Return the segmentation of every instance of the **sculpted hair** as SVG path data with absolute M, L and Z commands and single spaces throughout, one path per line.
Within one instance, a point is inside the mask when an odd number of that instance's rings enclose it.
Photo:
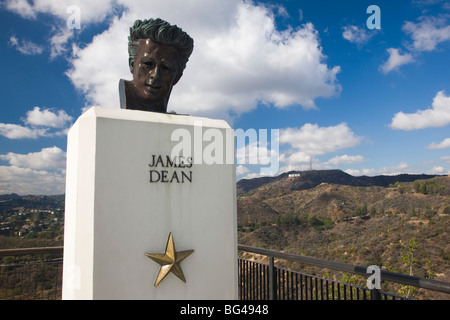
M 128 44 L 129 62 L 130 68 L 134 65 L 134 61 L 140 50 L 138 39 L 149 39 L 156 43 L 173 47 L 178 51 L 180 59 L 180 69 L 183 71 L 193 50 L 194 42 L 190 36 L 180 28 L 175 25 L 171 25 L 167 22 L 158 18 L 156 19 L 140 20 L 136 20 L 134 24 L 130 29 L 130 35 L 128 38 Z

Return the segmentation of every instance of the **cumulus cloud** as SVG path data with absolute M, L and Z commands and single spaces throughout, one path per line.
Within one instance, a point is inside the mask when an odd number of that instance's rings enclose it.
M 40 107 L 37 107 L 27 112 L 25 119 L 22 120 L 27 126 L 12 124 L 0 123 L 0 135 L 10 139 L 36 139 L 40 137 L 48 137 L 68 134 L 67 133 L 69 125 L 73 118 L 67 114 L 64 110 L 53 111 L 49 109 L 44 109 L 41 111 Z M 49 128 L 57 128 L 60 130 L 51 132 Z
M 401 29 L 411 38 L 405 45 L 411 53 L 406 53 L 402 54 L 398 48 L 388 48 L 389 57 L 387 61 L 380 66 L 380 71 L 386 74 L 394 70 L 397 70 L 402 66 L 416 61 L 415 56 L 419 56 L 423 52 L 435 50 L 440 43 L 450 40 L 450 35 L 449 16 L 443 15 L 437 17 L 429 16 L 423 16 L 418 19 L 418 22 L 405 21 Z
M 66 159 L 66 153 L 61 149 L 55 146 L 54 147 L 44 148 L 41 151 L 32 153 L 24 154 L 19 154 L 10 152 L 4 155 L 0 155 L 0 160 L 8 161 L 11 166 L 34 169 L 41 170 L 57 170 L 55 169 L 63 170 L 65 169 Z
M 127 45 L 127 38 L 129 27 L 136 18 L 162 17 L 171 23 L 179 25 L 194 38 L 195 48 L 182 79 L 174 88 L 169 105 L 169 109 L 193 115 L 218 116 L 226 116 L 229 112 L 237 114 L 254 109 L 260 102 L 280 108 L 296 105 L 309 109 L 316 108 L 314 100 L 320 97 L 328 97 L 338 94 L 341 88 L 337 82 L 337 75 L 340 71 L 339 66 L 327 67 L 326 57 L 322 51 L 319 36 L 313 25 L 309 23 L 295 29 L 278 30 L 275 23 L 275 14 L 284 10 L 278 10 L 248 1 L 236 1 L 192 1 L 188 3 L 177 1 L 151 3 L 147 1 L 118 2 L 127 9 L 120 18 L 115 18 L 108 29 L 95 37 L 91 43 L 83 48 L 76 48 L 75 55 L 71 61 L 72 67 L 67 73 L 76 88 L 85 94 L 90 104 L 117 107 L 119 103 L 117 86 L 119 78 L 132 79 L 128 68 Z M 172 10 L 179 3 L 183 10 Z
M 39 194 L 60 194 L 64 193 L 65 183 L 65 173 L 66 153 L 56 146 L 48 148 L 44 148 L 40 151 L 26 154 L 9 153 L 0 155 L 0 160 L 8 162 L 10 166 L 0 166 L 0 193 Z
M 354 156 L 345 155 L 337 156 L 326 162 L 322 162 L 316 157 L 335 152 L 342 149 L 354 147 L 358 145 L 362 142 L 363 138 L 355 135 L 345 123 L 334 126 L 326 127 L 320 127 L 316 124 L 307 123 L 300 128 L 289 128 L 279 129 L 279 134 L 274 137 L 271 136 L 269 145 L 265 141 L 262 146 L 258 141 L 253 141 L 258 139 L 255 131 L 253 139 L 250 133 L 247 133 L 249 144 L 238 143 L 236 154 L 236 158 L 238 166 L 237 171 L 238 175 L 248 174 L 244 178 L 264 176 L 265 174 L 250 172 L 248 166 L 241 166 L 243 165 L 264 166 L 270 164 L 271 168 L 270 175 L 295 170 L 309 170 L 311 165 L 316 169 L 326 169 L 344 164 L 359 163 L 365 161 L 364 157 L 358 155 Z M 283 148 L 279 147 L 283 144 Z
M 56 1 L 52 0 L 40 0 L 36 1 L 20 0 L 5 0 L 3 4 L 6 9 L 15 13 L 26 19 L 36 19 L 39 14 L 51 14 L 65 21 L 71 14 L 67 12 L 69 7 L 75 5 L 79 7 L 82 21 L 87 23 L 103 21 L 112 10 L 117 1 L 107 0 L 60 0 Z
M 300 128 L 288 128 L 280 130 L 280 144 L 286 144 L 291 147 L 281 154 L 279 160 L 283 165 L 280 169 L 281 173 L 294 170 L 309 170 L 311 165 L 316 169 L 324 169 L 344 163 L 346 161 L 361 161 L 360 156 L 344 156 L 336 157 L 327 162 L 320 162 L 316 157 L 322 155 L 332 153 L 342 149 L 354 147 L 358 145 L 362 142 L 363 138 L 355 135 L 345 122 L 335 126 L 325 127 L 320 127 L 316 124 L 307 123 Z
M 430 149 L 441 149 L 450 148 L 450 138 L 447 138 L 442 141 L 443 142 L 438 143 L 434 143 L 434 142 L 430 144 L 427 148 Z
M 40 54 L 44 51 L 44 47 L 40 45 L 34 43 L 28 40 L 21 40 L 16 37 L 15 35 L 11 36 L 9 40 L 9 44 L 21 53 L 25 55 L 35 55 Z
M 293 148 L 309 155 L 322 155 L 328 153 L 334 152 L 341 149 L 353 147 L 360 144 L 362 142 L 362 138 L 355 135 L 345 122 L 335 126 L 325 127 L 320 127 L 316 124 L 307 123 L 300 128 L 289 128 L 281 130 L 280 135 L 280 143 L 289 144 Z
M 236 168 L 236 174 L 237 176 L 241 176 L 249 172 L 250 170 L 246 167 L 243 165 L 238 165 Z
M 0 135 L 10 139 L 22 139 L 26 138 L 37 139 L 38 137 L 47 136 L 49 135 L 46 129 L 31 128 L 19 125 L 14 124 L 10 124 L 0 123 Z
M 447 174 L 448 172 L 444 167 L 440 166 L 432 166 L 434 167 L 425 173 L 429 174 L 433 174 L 440 175 Z
M 399 112 L 395 114 L 390 125 L 391 129 L 410 130 L 421 129 L 429 127 L 442 127 L 450 124 L 450 97 L 446 96 L 443 91 L 439 91 L 433 100 L 432 108 L 424 110 L 418 110 L 417 112 L 408 114 L 409 113 Z
M 43 170 L 37 170 L 26 168 L 11 166 L 0 166 L 0 194 L 17 193 L 22 195 L 31 194 L 43 194 L 47 195 L 54 194 L 63 194 L 65 187 L 65 175 L 59 172 L 50 172 Z
M 262 146 L 259 140 L 248 144 L 244 146 L 239 146 L 236 150 L 236 160 L 237 164 L 258 164 L 265 165 L 270 164 L 271 159 L 278 156 L 278 150 L 275 150 L 268 147 L 268 145 Z
M 96 36 L 90 44 L 84 48 L 74 47 L 73 56 L 71 60 L 72 67 L 66 73 L 76 88 L 82 92 L 85 96 L 90 105 L 98 105 L 106 107 L 119 107 L 118 86 L 119 79 L 124 78 L 128 80 L 131 76 L 128 65 L 127 33 L 132 22 L 124 17 L 121 19 L 115 18 L 110 28 L 101 34 Z
M 25 124 L 31 125 L 52 127 L 56 128 L 60 128 L 66 126 L 68 122 L 72 121 L 74 119 L 63 110 L 59 110 L 56 112 L 54 112 L 49 109 L 45 109 L 41 111 L 39 107 L 35 106 L 34 109 L 27 112 L 26 119 L 24 120 Z
M 447 16 L 442 16 L 438 17 L 421 17 L 417 23 L 406 21 L 402 27 L 403 31 L 410 35 L 413 41 L 412 45 L 415 50 L 422 51 L 431 51 L 435 49 L 437 45 L 443 42 L 450 40 L 450 26 L 448 22 L 449 20 Z
M 53 36 L 49 39 L 51 49 L 50 50 L 50 58 L 52 59 L 65 53 L 66 53 L 69 48 L 68 47 L 69 40 L 73 37 L 74 33 L 74 31 L 70 29 L 66 28 L 61 28 L 57 29 L 55 28 L 53 32 Z
M 407 163 L 402 162 L 396 165 L 387 167 L 383 167 L 379 169 L 360 169 L 362 170 L 354 169 L 349 169 L 345 170 L 345 172 L 351 175 L 356 176 L 362 176 L 364 175 L 368 176 L 383 175 L 396 175 L 406 173 L 413 173 L 410 171 L 412 171 L 410 167 Z
M 389 57 L 387 61 L 382 65 L 380 66 L 380 70 L 385 74 L 386 74 L 394 70 L 398 70 L 401 66 L 412 62 L 414 61 L 414 59 L 412 55 L 408 53 L 402 54 L 400 53 L 399 49 L 393 48 L 388 48 L 387 51 L 389 53 Z
M 336 156 L 326 162 L 326 164 L 331 164 L 329 165 L 337 166 L 345 164 L 349 164 L 360 163 L 366 161 L 366 160 L 363 156 L 359 155 L 352 156 L 348 155 L 344 155 L 340 156 Z
M 38 18 L 40 14 L 49 14 L 56 18 L 53 25 L 49 41 L 50 47 L 50 58 L 52 59 L 65 53 L 70 49 L 69 43 L 74 34 L 74 25 L 79 29 L 84 25 L 90 24 L 103 21 L 112 14 L 123 9 L 115 0 L 98 0 L 94 1 L 88 0 L 61 0 L 57 1 L 49 0 L 30 1 L 26 0 L 5 0 L 2 4 L 4 8 L 19 15 L 24 18 L 34 20 Z M 44 46 L 35 44 L 30 41 L 24 40 L 19 40 L 16 36 L 11 36 L 9 43 L 19 51 L 24 54 L 30 55 L 35 54 L 39 54 L 43 52 Z
M 343 31 L 343 35 L 342 33 L 343 38 L 353 43 L 360 45 L 367 43 L 372 36 L 373 32 L 370 35 L 365 28 L 352 25 L 346 25 L 348 26 L 344 26 Z

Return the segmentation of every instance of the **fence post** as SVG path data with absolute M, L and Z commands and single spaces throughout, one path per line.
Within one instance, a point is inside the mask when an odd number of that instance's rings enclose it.
M 276 292 L 276 270 L 274 264 L 274 257 L 270 255 L 269 260 L 269 300 L 275 300 L 277 299 Z
M 379 289 L 374 288 L 370 290 L 371 294 L 371 300 L 381 300 L 381 295 Z

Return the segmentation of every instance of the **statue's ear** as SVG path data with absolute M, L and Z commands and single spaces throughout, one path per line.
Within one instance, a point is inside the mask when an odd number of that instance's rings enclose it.
M 129 64 L 130 72 L 133 73 L 134 65 L 134 60 L 131 58 L 129 58 Z
M 176 77 L 175 78 L 173 82 L 173 86 L 174 85 L 179 81 L 183 74 L 182 70 L 181 72 L 178 72 Z

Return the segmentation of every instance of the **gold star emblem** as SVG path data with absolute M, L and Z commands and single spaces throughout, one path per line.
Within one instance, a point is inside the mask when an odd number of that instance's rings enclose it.
M 170 233 L 167 241 L 165 253 L 160 253 L 156 254 L 146 253 L 145 255 L 161 265 L 159 273 L 155 281 L 154 285 L 155 287 L 171 272 L 184 282 L 186 282 L 183 272 L 181 268 L 180 263 L 182 261 L 195 251 L 193 250 L 188 250 L 184 251 L 176 252 L 173 239 L 172 233 Z

